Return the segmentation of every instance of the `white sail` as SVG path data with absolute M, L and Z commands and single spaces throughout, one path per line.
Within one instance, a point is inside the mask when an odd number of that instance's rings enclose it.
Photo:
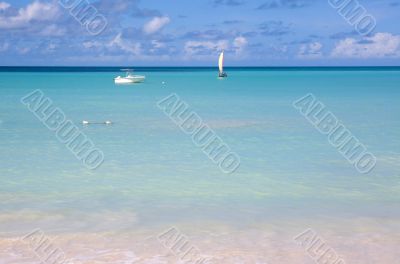
M 222 73 L 223 71 L 224 56 L 224 52 L 221 52 L 220 56 L 219 57 L 219 72 Z

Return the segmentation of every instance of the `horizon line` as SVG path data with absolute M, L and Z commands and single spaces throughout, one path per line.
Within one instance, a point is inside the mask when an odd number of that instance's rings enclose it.
M 173 65 L 167 66 L 141 66 L 127 65 L 107 66 L 101 65 L 103 66 L 99 66 L 89 65 L 91 66 L 81 65 L 82 66 L 76 65 L 73 66 L 69 65 L 16 65 L 18 66 L 12 65 L 0 65 L 0 68 L 124 68 L 122 67 L 129 68 L 218 68 L 218 66 L 194 66 L 196 65 L 189 66 L 185 65 L 177 66 Z M 362 65 L 348 66 L 350 65 L 344 66 L 334 66 L 330 65 L 318 66 L 301 65 L 289 66 L 252 66 L 246 65 L 248 66 L 226 66 L 223 68 L 371 68 L 375 67 L 384 68 L 393 68 L 400 67 L 400 65 Z

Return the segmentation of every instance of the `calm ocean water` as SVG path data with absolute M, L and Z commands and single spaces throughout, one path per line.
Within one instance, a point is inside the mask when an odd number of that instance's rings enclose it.
M 312 263 L 312 259 L 292 241 L 293 237 L 308 228 L 314 228 L 349 263 L 397 263 L 400 256 L 396 248 L 400 243 L 400 68 L 312 69 L 230 69 L 228 79 L 218 80 L 214 69 L 184 69 L 140 68 L 139 73 L 147 76 L 146 83 L 127 86 L 116 86 L 112 79 L 120 74 L 117 68 L 83 69 L 2 69 L 0 76 L 0 230 L 2 237 L 0 263 L 35 263 L 27 252 L 21 253 L 22 245 L 15 246 L 15 240 L 37 228 L 58 239 L 60 246 L 74 263 L 179 263 L 154 238 L 161 232 L 173 226 L 180 228 L 205 255 L 214 258 L 214 263 Z M 311 92 L 331 110 L 345 125 L 377 158 L 376 168 L 370 174 L 361 174 L 292 106 L 292 102 Z M 88 170 L 19 100 L 34 89 L 40 89 L 105 153 L 104 163 L 95 171 Z M 172 93 L 179 95 L 241 158 L 241 166 L 234 174 L 224 174 L 155 104 Z M 82 120 L 101 121 L 112 120 L 113 126 L 81 126 Z

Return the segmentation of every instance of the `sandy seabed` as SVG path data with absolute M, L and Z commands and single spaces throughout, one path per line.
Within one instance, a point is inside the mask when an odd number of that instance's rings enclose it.
M 207 260 L 202 263 L 263 264 L 280 263 L 309 264 L 315 263 L 328 264 L 333 263 L 342 264 L 346 263 L 359 264 L 392 264 L 399 263 L 400 255 L 400 220 L 396 220 L 359 218 L 350 220 L 339 220 L 335 222 L 289 222 L 261 224 L 239 228 L 220 223 L 178 224 L 174 226 L 187 238 L 187 242 L 198 250 L 199 256 Z M 66 263 L 83 264 L 119 263 L 124 264 L 132 263 L 143 264 L 195 263 L 197 262 L 186 262 L 170 248 L 164 246 L 158 237 L 173 227 L 161 226 L 159 227 L 137 231 L 61 233 L 55 235 L 44 231 L 54 245 L 66 255 Z M 0 241 L 0 263 L 4 264 L 19 263 L 40 263 L 40 259 L 26 240 L 21 240 L 21 236 L 4 236 Z M 337 261 L 326 261 L 318 260 L 318 256 L 312 254 L 294 238 L 311 228 L 324 242 L 324 246 L 330 249 L 338 255 Z

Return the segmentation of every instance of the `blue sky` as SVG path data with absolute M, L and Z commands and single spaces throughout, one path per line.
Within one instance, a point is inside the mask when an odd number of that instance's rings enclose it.
M 218 53 L 223 49 L 226 53 L 226 64 L 233 66 L 305 66 L 400 65 L 400 0 L 219 0 L 53 0 L 0 0 L 0 65 L 29 65 L 104 66 L 111 65 L 156 66 L 204 66 L 215 65 Z M 349 1 L 346 7 L 348 12 L 354 7 L 364 8 L 350 22 L 338 12 L 347 12 L 338 5 L 345 1 Z M 93 12 L 83 19 L 78 19 L 72 15 L 74 3 L 79 5 L 74 11 L 90 7 Z M 90 34 L 88 27 L 93 26 L 91 32 L 102 29 L 102 22 L 106 25 L 105 30 L 96 35 Z M 376 26 L 372 27 L 371 21 L 376 21 Z M 97 20 L 89 16 L 98 15 Z M 339 8 L 332 6 L 335 2 Z

